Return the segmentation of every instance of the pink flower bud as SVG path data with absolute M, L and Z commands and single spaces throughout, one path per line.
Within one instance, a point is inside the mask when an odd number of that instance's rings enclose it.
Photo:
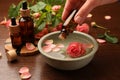
M 33 13 L 33 17 L 36 19 L 40 17 L 40 13 Z
M 53 11 L 56 12 L 60 10 L 61 6 L 62 5 L 54 5 L 52 8 Z

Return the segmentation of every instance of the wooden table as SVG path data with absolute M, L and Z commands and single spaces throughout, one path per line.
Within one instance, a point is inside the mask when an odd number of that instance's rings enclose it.
M 88 65 L 81 69 L 73 71 L 65 71 L 57 70 L 53 68 L 46 64 L 42 58 L 41 54 L 35 55 L 36 56 L 24 57 L 18 57 L 18 61 L 13 63 L 9 63 L 7 60 L 6 53 L 4 47 L 4 41 L 9 37 L 7 28 L 4 28 L 6 27 L 0 25 L 0 52 L 2 53 L 2 57 L 0 59 L 0 80 L 20 80 L 20 77 L 18 71 L 22 66 L 26 66 L 30 68 L 30 72 L 32 75 L 33 76 L 29 79 L 32 80 L 120 80 L 120 44 L 113 44 L 107 43 L 103 44 L 99 44 L 99 49 L 94 57 L 94 59 Z M 100 25 L 107 27 L 111 32 L 113 34 L 119 38 L 120 40 L 120 3 L 114 3 L 114 4 L 103 6 L 96 8 L 92 11 L 93 16 L 91 20 L 87 20 L 88 23 L 92 22 L 90 21 L 95 21 Z M 4 16 L 7 16 L 8 7 L 12 4 L 10 3 L 16 3 L 16 4 L 21 0 L 0 0 L 0 21 L 2 21 Z M 103 31 L 96 29 L 91 28 L 90 33 L 90 35 L 94 36 L 96 39 L 96 34 L 99 33 L 103 32 Z M 105 20 L 104 17 L 106 15 L 111 15 L 113 19 L 109 20 Z

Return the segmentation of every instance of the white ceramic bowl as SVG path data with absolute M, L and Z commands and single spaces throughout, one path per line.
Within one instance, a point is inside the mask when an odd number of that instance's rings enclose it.
M 68 36 L 67 39 L 63 40 L 59 39 L 58 37 L 60 32 L 58 31 L 54 32 L 53 32 L 46 35 L 41 38 L 38 43 L 38 48 L 42 56 L 46 63 L 47 63 L 51 66 L 57 69 L 66 70 L 74 70 L 79 69 L 87 65 L 93 58 L 95 54 L 98 49 L 98 45 L 95 39 L 91 36 L 87 34 L 80 32 L 75 31 Z M 77 58 L 67 58 L 69 59 L 61 58 L 57 58 L 50 55 L 49 55 L 43 51 L 42 46 L 43 48 L 43 44 L 45 40 L 49 40 L 47 39 L 54 39 L 52 40 L 56 42 L 54 43 L 64 43 L 62 44 L 67 45 L 71 42 L 75 41 L 82 42 L 88 44 L 92 44 L 93 46 L 93 48 L 87 51 L 86 51 L 85 55 Z

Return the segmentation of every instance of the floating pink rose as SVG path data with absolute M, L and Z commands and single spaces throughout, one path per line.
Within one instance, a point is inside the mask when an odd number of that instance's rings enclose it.
M 61 6 L 62 5 L 54 5 L 52 8 L 53 11 L 56 12 L 60 10 Z
M 85 23 L 81 25 L 78 24 L 76 28 L 76 31 L 84 32 L 85 33 L 89 33 L 89 25 L 86 23 Z
M 74 57 L 73 58 L 82 56 L 85 52 L 85 49 L 81 43 L 77 42 L 72 42 L 68 45 L 67 49 L 67 53 L 70 57 Z

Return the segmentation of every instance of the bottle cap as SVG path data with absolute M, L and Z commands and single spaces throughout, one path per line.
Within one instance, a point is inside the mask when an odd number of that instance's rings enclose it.
M 23 17 L 30 16 L 30 11 L 27 6 L 27 2 L 25 1 L 23 1 L 22 6 L 21 10 L 20 8 L 20 13 Z
M 13 61 L 17 59 L 17 55 L 15 50 L 11 50 L 6 53 L 6 54 L 9 62 Z
M 22 5 L 22 9 L 25 10 L 27 9 L 27 2 L 25 1 L 23 1 Z
M 9 27 L 10 33 L 16 33 L 20 32 L 20 28 L 17 26 L 19 26 L 16 22 L 16 18 L 12 17 L 11 20 L 11 25 Z
M 17 18 L 13 17 L 11 19 L 11 25 L 14 25 L 12 26 L 17 25 L 16 23 L 16 19 Z

